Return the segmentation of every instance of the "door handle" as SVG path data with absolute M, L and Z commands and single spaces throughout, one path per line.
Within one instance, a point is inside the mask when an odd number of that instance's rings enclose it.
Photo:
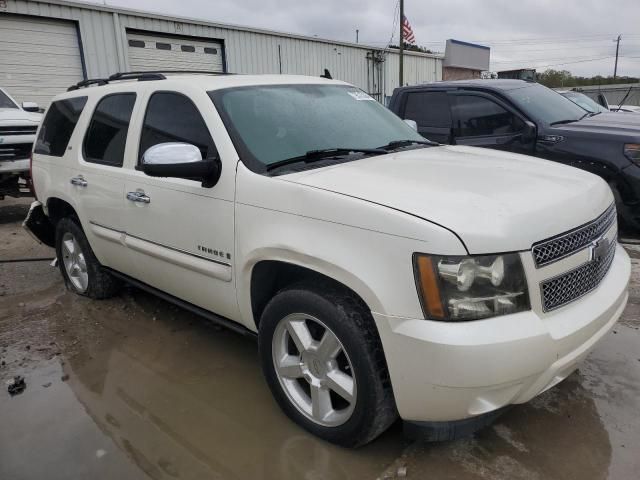
M 79 175 L 79 176 L 71 178 L 70 181 L 71 184 L 77 186 L 83 187 L 87 187 L 88 186 L 88 182 L 84 179 L 82 175 Z
M 127 199 L 134 202 L 144 203 L 149 204 L 150 202 L 150 197 L 146 195 L 144 191 L 142 190 L 138 190 L 134 192 L 128 192 L 126 196 Z

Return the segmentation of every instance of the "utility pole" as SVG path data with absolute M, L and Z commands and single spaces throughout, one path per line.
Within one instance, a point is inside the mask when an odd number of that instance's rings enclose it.
M 619 48 L 621 37 L 621 35 L 618 35 L 617 40 L 613 40 L 617 43 L 616 49 L 616 53 L 614 70 L 614 74 L 613 76 L 614 80 L 616 79 L 617 75 L 618 55 L 619 53 Z
M 356 44 L 359 43 L 359 31 L 360 30 L 356 29 Z
M 399 29 L 400 33 L 399 40 L 399 87 L 403 87 L 403 53 L 404 45 L 403 30 L 404 8 L 404 0 L 399 0 L 400 5 Z

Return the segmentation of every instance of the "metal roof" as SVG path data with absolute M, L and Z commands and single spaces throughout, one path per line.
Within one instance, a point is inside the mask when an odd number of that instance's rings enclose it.
M 66 0 L 31 0 L 36 3 L 50 4 L 115 13 L 126 15 L 137 16 L 188 23 L 226 29 L 265 34 L 275 36 L 291 38 L 329 44 L 370 50 L 387 51 L 393 52 L 395 50 L 382 47 L 358 43 L 354 43 L 323 38 L 257 28 L 233 24 L 208 21 L 189 17 L 183 17 L 167 15 L 155 12 L 137 10 L 119 7 L 113 7 L 105 4 L 89 3 Z M 419 56 L 433 58 L 444 58 L 444 54 L 431 54 L 420 52 L 405 50 L 403 54 L 411 56 Z

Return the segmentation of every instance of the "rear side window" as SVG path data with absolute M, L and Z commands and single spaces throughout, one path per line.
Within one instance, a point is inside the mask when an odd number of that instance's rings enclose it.
M 523 129 L 524 124 L 519 118 L 496 103 L 486 98 L 476 96 L 464 95 L 456 96 L 452 99 L 452 107 L 454 118 L 454 135 L 459 137 L 482 136 L 499 135 L 515 133 Z
M 191 144 L 199 148 L 203 158 L 211 158 L 216 152 L 214 144 L 207 127 L 197 108 L 189 98 L 181 94 L 170 92 L 159 92 L 154 94 L 149 101 L 142 129 L 139 153 L 139 161 L 149 148 L 157 144 L 169 142 L 178 142 Z
M 86 96 L 54 101 L 50 106 L 46 114 L 35 144 L 34 153 L 59 157 L 63 156 L 67 147 L 68 143 L 87 100 Z
M 448 98 L 446 92 L 412 92 L 407 95 L 405 107 L 404 118 L 414 120 L 419 127 L 451 127 L 451 115 Z
M 100 100 L 93 114 L 84 142 L 84 155 L 87 162 L 99 163 L 118 167 L 122 166 L 129 124 L 136 98 L 135 93 L 126 93 L 109 95 Z

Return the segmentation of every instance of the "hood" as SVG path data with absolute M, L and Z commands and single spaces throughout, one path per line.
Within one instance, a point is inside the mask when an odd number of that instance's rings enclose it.
M 603 113 L 582 119 L 582 120 L 568 124 L 558 125 L 551 128 L 568 132 L 583 132 L 587 134 L 597 133 L 598 134 L 640 137 L 640 115 L 617 113 L 612 112 L 610 113 Z
M 5 125 L 9 124 L 14 125 L 19 125 L 15 122 L 24 122 L 24 124 L 37 124 L 41 121 L 43 116 L 41 113 L 27 112 L 19 108 L 0 108 L 0 125 Z
M 604 211 L 614 201 L 610 189 L 602 179 L 588 172 L 531 157 L 481 148 L 458 146 L 443 146 L 404 151 L 286 175 L 282 179 L 358 198 L 393 208 L 438 224 L 453 231 L 461 238 L 469 252 L 476 254 L 528 250 L 536 242 L 564 232 L 592 220 Z

